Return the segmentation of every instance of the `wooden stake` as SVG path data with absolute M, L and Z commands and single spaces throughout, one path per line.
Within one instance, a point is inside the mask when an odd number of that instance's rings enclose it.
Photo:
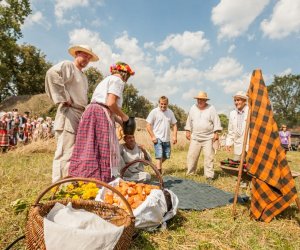
M 235 220 L 236 218 L 236 205 L 238 197 L 240 184 L 241 180 L 242 173 L 243 169 L 243 164 L 245 157 L 246 148 L 248 137 L 249 130 L 250 124 L 250 106 L 249 106 L 247 119 L 245 131 L 243 144 L 242 153 L 239 166 L 238 177 L 236 186 L 234 200 L 233 205 L 233 209 L 232 213 Z
M 298 196 L 295 201 L 298 208 L 298 212 L 300 213 L 300 201 Z

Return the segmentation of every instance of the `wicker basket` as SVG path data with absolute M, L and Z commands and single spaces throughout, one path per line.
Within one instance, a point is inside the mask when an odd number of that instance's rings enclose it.
M 43 218 L 46 216 L 55 204 L 57 202 L 61 203 L 65 205 L 71 201 L 73 208 L 80 209 L 78 208 L 84 209 L 95 214 L 117 226 L 124 226 L 124 230 L 119 240 L 114 249 L 128 249 L 131 242 L 134 231 L 134 225 L 135 219 L 130 205 L 121 193 L 106 183 L 94 179 L 84 178 L 69 178 L 57 182 L 45 189 L 39 196 L 32 207 L 30 208 L 26 225 L 25 233 L 26 247 L 30 250 L 42 250 L 46 249 L 44 238 Z M 106 187 L 119 196 L 125 204 L 128 210 L 128 212 L 118 207 L 101 202 L 90 200 L 81 200 L 83 199 L 75 200 L 68 199 L 60 200 L 53 200 L 42 203 L 40 201 L 45 194 L 54 187 L 67 182 L 72 182 L 75 181 L 93 182 L 100 186 Z

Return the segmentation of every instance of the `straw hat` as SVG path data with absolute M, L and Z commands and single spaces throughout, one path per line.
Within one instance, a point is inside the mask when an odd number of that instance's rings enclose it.
M 93 62 L 100 60 L 99 59 L 99 57 L 94 53 L 93 52 L 91 48 L 87 45 L 74 45 L 76 46 L 71 46 L 68 50 L 69 53 L 74 57 L 76 56 L 76 52 L 81 51 L 86 53 L 92 56 L 93 57 L 89 60 Z
M 208 97 L 206 92 L 200 91 L 196 97 L 193 98 L 197 99 L 201 99 L 210 100 Z
M 247 97 L 246 93 L 242 91 L 239 91 L 233 96 L 234 98 L 237 97 L 247 100 L 248 97 Z

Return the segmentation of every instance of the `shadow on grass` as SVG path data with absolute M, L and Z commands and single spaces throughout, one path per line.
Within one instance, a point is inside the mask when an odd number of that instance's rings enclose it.
M 157 249 L 158 245 L 150 241 L 148 238 L 150 233 L 148 233 L 144 231 L 140 230 L 136 230 L 136 234 L 133 237 L 133 241 L 130 247 L 131 250 L 138 250 L 142 249 L 149 250 L 153 250 Z
M 282 213 L 275 217 L 278 219 L 296 220 L 299 226 L 300 226 L 300 217 L 298 208 L 293 206 L 291 208 L 291 206 L 289 207 L 282 212 Z
M 168 221 L 167 222 L 167 226 L 168 230 L 173 231 L 171 230 L 176 230 L 181 227 L 185 224 L 186 221 L 187 223 L 187 219 L 178 209 L 176 216 L 175 216 L 171 219 Z

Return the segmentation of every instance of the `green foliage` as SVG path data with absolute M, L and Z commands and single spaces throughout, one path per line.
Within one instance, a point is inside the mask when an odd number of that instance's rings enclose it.
M 45 91 L 45 87 L 44 83 L 45 79 L 45 75 L 47 71 L 52 65 L 48 62 L 46 62 L 45 56 L 40 50 L 35 47 L 31 45 L 22 45 L 19 47 L 18 64 L 18 71 L 16 72 L 14 85 L 16 89 L 16 95 L 32 95 L 46 92 Z
M 279 126 L 283 123 L 287 124 L 289 128 L 295 125 L 299 125 L 300 113 L 300 75 L 294 75 L 290 74 L 283 76 L 275 76 L 272 84 L 268 86 L 268 90 L 270 99 L 271 100 L 274 113 L 274 117 Z
M 90 103 L 92 96 L 95 89 L 99 82 L 100 83 L 103 79 L 103 74 L 98 70 L 94 67 L 89 67 L 88 69 L 84 71 L 84 72 L 88 79 L 89 88 L 88 89 L 88 99 Z
M 222 128 L 223 128 L 223 131 L 227 131 L 228 127 L 229 120 L 227 116 L 224 114 L 219 114 L 219 116 Z
M 22 37 L 21 29 L 21 25 L 23 24 L 25 19 L 31 12 L 29 0 L 6 0 L 6 4 L 1 4 L 0 7 L 0 68 L 0 102 L 15 92 L 15 88 L 13 84 L 16 80 L 16 73 L 18 69 L 18 59 L 19 49 L 17 44 L 17 40 Z
M 129 116 L 139 117 L 142 118 L 146 118 L 149 113 L 153 107 L 152 103 L 144 97 L 138 95 L 138 90 L 131 84 L 126 84 L 125 87 L 123 94 L 123 104 L 122 108 L 125 113 Z
M 177 124 L 178 130 L 184 130 L 184 127 L 186 123 L 187 117 L 187 113 L 181 108 L 176 105 L 170 104 L 168 106 L 173 112 L 177 120 Z

